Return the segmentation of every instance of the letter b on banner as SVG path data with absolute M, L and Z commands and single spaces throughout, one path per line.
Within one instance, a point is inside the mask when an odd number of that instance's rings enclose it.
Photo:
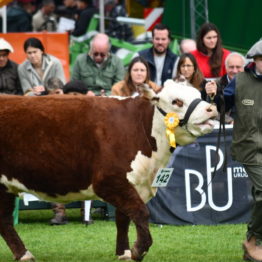
M 216 151 L 216 146 L 206 146 L 206 171 L 207 177 L 206 181 L 207 187 L 207 192 L 206 194 L 203 188 L 204 184 L 204 176 L 199 172 L 195 170 L 189 169 L 185 169 L 185 187 L 186 197 L 187 211 L 192 212 L 197 211 L 201 209 L 205 206 L 207 199 L 209 205 L 213 210 L 220 211 L 224 211 L 228 209 L 232 206 L 233 200 L 232 174 L 231 168 L 227 168 L 227 184 L 228 202 L 223 206 L 218 206 L 214 203 L 213 196 L 213 188 L 212 173 L 216 167 L 212 167 L 211 160 L 211 151 Z M 198 193 L 200 197 L 200 202 L 193 207 L 191 199 L 192 199 L 191 194 L 190 179 L 194 174 L 198 180 L 198 185 L 193 189 Z M 224 160 L 223 152 L 219 148 L 219 162 L 217 166 L 217 172 L 221 168 Z

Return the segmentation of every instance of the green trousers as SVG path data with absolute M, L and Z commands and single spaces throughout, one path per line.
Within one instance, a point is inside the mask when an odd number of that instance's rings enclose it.
M 249 239 L 253 236 L 255 236 L 258 240 L 262 241 L 262 166 L 244 165 L 244 167 L 252 183 L 252 194 L 254 202 L 252 210 L 251 218 L 248 224 L 247 235 L 247 239 Z

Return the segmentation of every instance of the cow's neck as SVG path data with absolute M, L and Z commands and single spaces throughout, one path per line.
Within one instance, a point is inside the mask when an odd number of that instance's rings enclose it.
M 152 152 L 152 154 L 150 157 L 143 155 L 140 150 L 131 164 L 132 171 L 127 174 L 128 180 L 133 184 L 140 195 L 144 202 L 148 202 L 156 193 L 157 189 L 151 187 L 154 178 L 159 168 L 165 167 L 170 157 L 170 148 L 169 144 L 167 140 L 165 129 L 164 118 L 162 114 L 155 107 L 152 118 L 152 127 L 151 136 L 155 138 L 157 147 L 157 150 Z

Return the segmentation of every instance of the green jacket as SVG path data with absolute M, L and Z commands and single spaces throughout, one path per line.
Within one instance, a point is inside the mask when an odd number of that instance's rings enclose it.
M 124 79 L 125 72 L 124 67 L 121 60 L 115 54 L 111 54 L 105 62 L 99 68 L 88 54 L 80 54 L 77 58 L 73 68 L 72 80 L 81 80 L 88 86 L 88 90 L 93 91 L 96 95 L 100 95 L 101 88 L 106 91 L 106 95 L 110 94 L 112 86 L 119 81 Z
M 236 111 L 237 112 L 234 123 L 233 135 L 232 148 L 232 155 L 234 159 L 244 164 L 253 165 L 262 165 L 262 108 L 261 104 L 262 96 L 262 79 L 255 74 L 252 70 L 241 73 L 239 73 L 236 77 L 235 101 Z

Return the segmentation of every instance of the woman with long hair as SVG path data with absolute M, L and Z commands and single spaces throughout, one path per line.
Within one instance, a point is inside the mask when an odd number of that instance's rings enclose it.
M 24 51 L 26 54 L 27 59 L 23 63 L 19 65 L 18 70 L 19 77 L 24 94 L 33 96 L 38 95 L 42 95 L 45 91 L 45 87 L 49 79 L 55 77 L 59 79 L 65 84 L 65 78 L 64 74 L 63 67 L 59 59 L 51 55 L 45 53 L 45 49 L 42 43 L 39 39 L 33 37 L 27 39 L 24 43 Z
M 177 67 L 177 74 L 175 80 L 183 79 L 183 78 L 188 81 L 191 85 L 201 91 L 203 90 L 203 84 L 204 78 L 202 73 L 199 69 L 198 65 L 194 56 L 190 53 L 185 53 L 180 56 L 179 61 Z
M 177 67 L 177 74 L 174 80 L 180 82 L 178 81 L 183 81 L 185 80 L 190 84 L 201 92 L 202 99 L 207 100 L 209 100 L 208 95 L 210 97 L 216 95 L 217 89 L 217 85 L 215 81 L 208 81 L 204 78 L 202 73 L 199 68 L 196 60 L 194 56 L 190 53 L 185 53 L 180 56 L 180 58 Z
M 214 24 L 210 23 L 204 23 L 201 27 L 198 33 L 197 38 L 197 49 L 191 52 L 195 57 L 197 61 L 199 67 L 205 78 L 217 78 L 222 76 L 226 73 L 225 64 L 225 60 L 230 51 L 222 47 L 222 42 L 220 33 L 218 29 Z
M 148 64 L 144 58 L 139 56 L 133 59 L 129 65 L 125 78 L 125 79 L 113 85 L 111 92 L 112 95 L 123 96 L 134 96 L 138 94 L 137 86 L 143 84 L 148 84 L 150 88 L 151 88 L 156 92 L 160 91 L 160 87 L 155 83 L 151 81 L 150 80 L 150 73 Z

